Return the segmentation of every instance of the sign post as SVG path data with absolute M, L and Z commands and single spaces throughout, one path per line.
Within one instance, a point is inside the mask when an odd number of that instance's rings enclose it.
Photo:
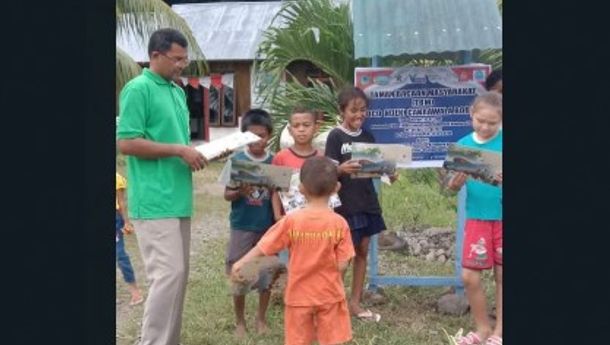
M 413 163 L 405 168 L 442 167 L 447 148 L 472 130 L 469 113 L 469 107 L 476 95 L 484 91 L 483 83 L 491 71 L 490 66 L 481 64 L 425 68 L 421 67 L 387 68 L 378 68 L 379 57 L 373 57 L 372 68 L 357 68 L 355 73 L 356 85 L 365 91 L 370 101 L 367 120 L 365 126 L 373 133 L 378 143 L 400 143 L 412 146 L 413 152 Z M 454 276 L 388 276 L 378 275 L 378 239 L 376 235 L 372 237 L 369 250 L 369 280 L 368 289 L 373 291 L 383 285 L 434 286 L 455 286 L 457 295 L 463 295 L 462 269 L 461 265 L 465 218 L 465 203 L 466 195 L 464 187 L 458 194 L 455 264 Z M 469 62 L 470 57 L 467 51 L 463 57 L 464 62 Z M 379 180 L 375 180 L 375 186 L 380 196 Z

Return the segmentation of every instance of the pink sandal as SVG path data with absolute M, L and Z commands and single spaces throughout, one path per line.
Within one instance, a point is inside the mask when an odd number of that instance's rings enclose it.
M 482 341 L 478 334 L 474 332 L 470 332 L 464 336 L 458 337 L 456 340 L 457 345 L 482 345 Z
M 493 335 L 489 337 L 486 342 L 485 345 L 502 345 L 502 338 L 498 336 L 494 335 Z

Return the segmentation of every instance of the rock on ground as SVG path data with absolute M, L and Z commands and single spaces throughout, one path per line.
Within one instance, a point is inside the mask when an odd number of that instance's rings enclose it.
M 437 307 L 439 312 L 451 315 L 461 316 L 467 313 L 469 309 L 467 298 L 464 296 L 459 296 L 456 294 L 448 294 L 443 296 L 439 299 L 437 303 Z

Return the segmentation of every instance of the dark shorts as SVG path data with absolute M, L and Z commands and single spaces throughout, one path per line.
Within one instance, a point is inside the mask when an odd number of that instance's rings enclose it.
M 227 252 L 225 260 L 225 269 L 227 274 L 231 274 L 232 265 L 248 253 L 251 249 L 255 247 L 264 234 L 265 232 L 260 232 L 236 230 L 231 230 L 229 242 L 227 248 Z M 272 279 L 272 275 L 263 270 L 260 274 L 260 277 L 254 286 L 244 285 L 234 286 L 232 290 L 234 295 L 244 295 L 252 289 L 257 288 L 259 292 L 262 292 L 269 289 Z
M 378 214 L 358 213 L 353 215 L 345 217 L 348 223 L 351 231 L 352 240 L 354 245 L 355 246 L 359 245 L 363 238 L 372 236 L 381 232 L 386 229 L 386 225 L 382 216 Z

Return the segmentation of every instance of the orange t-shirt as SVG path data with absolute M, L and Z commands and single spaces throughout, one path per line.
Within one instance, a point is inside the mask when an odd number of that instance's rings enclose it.
M 270 228 L 256 246 L 266 255 L 273 255 L 284 249 L 289 248 L 288 280 L 285 292 L 285 304 L 289 306 L 316 306 L 338 302 L 345 299 L 345 293 L 341 273 L 338 268 L 338 263 L 350 260 L 355 254 L 348 224 L 344 218 L 329 209 L 312 209 L 307 207 L 288 215 Z
M 286 148 L 279 151 L 274 157 L 272 161 L 273 165 L 283 166 L 287 166 L 296 170 L 300 170 L 305 160 L 308 158 L 316 156 L 322 156 L 321 152 L 317 150 L 313 154 L 306 156 L 302 156 L 297 154 L 290 148 Z

